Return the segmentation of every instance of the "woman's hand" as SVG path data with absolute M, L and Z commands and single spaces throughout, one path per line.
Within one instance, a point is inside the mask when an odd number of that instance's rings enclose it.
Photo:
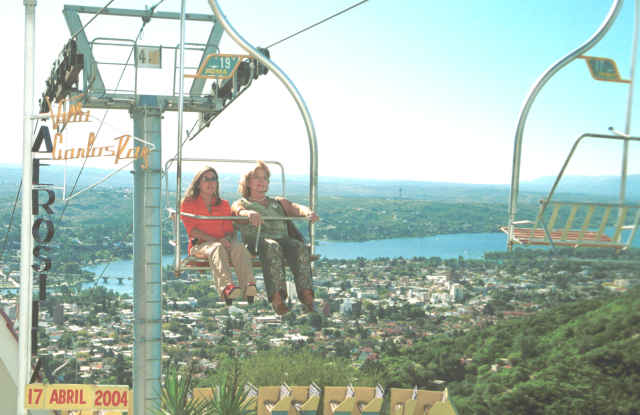
M 226 238 L 222 238 L 217 241 L 220 242 L 225 249 L 230 250 L 231 246 L 231 242 Z
M 311 210 L 306 216 L 312 223 L 314 223 L 319 220 L 319 218 L 315 212 L 316 211 Z
M 256 227 L 262 223 L 261 214 L 256 211 L 250 210 L 246 210 L 246 216 L 248 219 L 250 224 L 251 224 Z

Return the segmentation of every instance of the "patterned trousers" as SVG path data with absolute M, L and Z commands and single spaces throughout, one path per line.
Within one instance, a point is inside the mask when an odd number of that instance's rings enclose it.
M 215 284 L 219 294 L 222 296 L 222 292 L 227 284 L 232 283 L 232 274 L 230 268 L 230 264 L 234 266 L 238 280 L 238 285 L 244 294 L 248 283 L 255 283 L 255 279 L 253 273 L 251 256 L 245 246 L 237 240 L 232 240 L 229 251 L 219 242 L 207 242 L 196 245 L 192 247 L 190 254 L 197 257 L 208 259 Z
M 259 257 L 262 263 L 262 267 L 266 292 L 270 302 L 275 292 L 280 292 L 283 299 L 286 298 L 286 284 L 285 261 L 289 266 L 293 274 L 298 298 L 303 298 L 302 294 L 303 290 L 312 290 L 312 272 L 309 257 L 309 252 L 305 244 L 296 239 L 288 237 L 275 239 L 267 238 L 262 238 L 258 247 Z

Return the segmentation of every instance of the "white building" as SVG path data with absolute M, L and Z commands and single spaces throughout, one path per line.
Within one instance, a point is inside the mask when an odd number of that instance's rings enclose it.
M 459 302 L 463 302 L 462 301 L 464 297 L 464 287 L 458 283 L 454 283 L 450 285 L 450 291 L 449 293 L 451 301 L 455 303 Z
M 613 284 L 617 287 L 622 288 L 629 288 L 630 284 L 629 280 L 625 279 L 616 279 Z

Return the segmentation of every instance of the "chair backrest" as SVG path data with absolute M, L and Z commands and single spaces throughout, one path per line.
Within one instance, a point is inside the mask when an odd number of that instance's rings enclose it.
M 620 203 L 606 203 L 563 201 L 550 201 L 542 200 L 536 220 L 529 232 L 529 243 L 543 243 L 568 246 L 574 246 L 609 247 L 619 249 L 627 249 L 631 244 L 640 223 L 640 204 Z M 610 218 L 613 214 L 618 214 L 610 234 L 606 233 Z M 563 225 L 559 225 L 558 220 L 561 215 L 561 211 L 567 212 L 566 219 Z M 549 207 L 551 211 L 550 218 L 546 224 L 544 219 Z M 625 230 L 631 231 L 625 239 L 623 234 Z M 631 223 L 626 225 L 628 216 L 632 218 Z M 599 222 L 593 219 L 599 217 Z M 544 230 L 542 234 L 538 230 L 540 229 Z

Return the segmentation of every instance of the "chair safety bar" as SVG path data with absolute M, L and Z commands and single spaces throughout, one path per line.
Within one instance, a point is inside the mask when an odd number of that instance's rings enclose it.
M 198 264 L 204 262 L 203 258 L 196 257 L 189 255 L 176 263 L 175 275 L 178 275 L 183 269 L 198 270 L 208 270 L 210 267 Z M 196 219 L 207 220 L 219 220 L 242 221 L 247 221 L 247 217 L 237 216 L 217 216 L 199 215 L 183 212 L 179 215 Z M 294 221 L 298 220 L 309 221 L 311 218 L 303 217 L 286 217 L 262 216 L 261 220 L 274 221 Z M 258 253 L 258 243 L 260 236 L 261 224 L 258 224 L 257 235 L 254 250 L 253 252 Z M 166 208 L 172 221 L 175 225 L 175 220 L 174 220 L 176 212 L 174 208 Z M 176 247 L 177 245 L 175 238 L 169 241 L 170 245 Z M 197 263 L 197 265 L 189 265 L 189 264 Z M 174 235 L 176 234 L 174 226 Z
M 174 162 L 180 162 L 179 165 L 184 162 L 228 163 L 256 164 L 258 160 L 236 159 L 193 158 L 186 158 L 184 157 L 179 160 L 177 156 L 166 161 L 164 170 L 165 180 L 165 200 L 166 206 L 170 206 L 169 201 L 169 187 L 168 183 L 169 175 L 169 169 Z M 175 209 L 168 209 L 172 218 L 174 234 L 174 240 L 169 243 L 175 247 L 175 251 L 174 274 L 179 275 L 181 267 L 180 264 L 180 234 L 178 226 L 178 219 L 175 214 Z M 285 174 L 283 165 L 280 162 L 271 160 L 265 160 L 264 162 L 269 165 L 274 165 L 278 167 L 280 171 L 281 183 L 281 192 L 280 196 L 285 197 Z M 176 189 L 176 195 L 178 194 L 181 189 Z M 236 216 L 229 220 L 238 220 Z M 313 230 L 313 224 L 311 224 L 309 229 Z M 178 202 L 171 204 L 177 207 Z M 210 217 L 205 217 L 201 219 L 210 219 Z M 176 174 L 179 178 L 182 173 Z M 178 183 L 177 187 L 182 187 Z M 177 182 L 181 183 L 181 179 Z

